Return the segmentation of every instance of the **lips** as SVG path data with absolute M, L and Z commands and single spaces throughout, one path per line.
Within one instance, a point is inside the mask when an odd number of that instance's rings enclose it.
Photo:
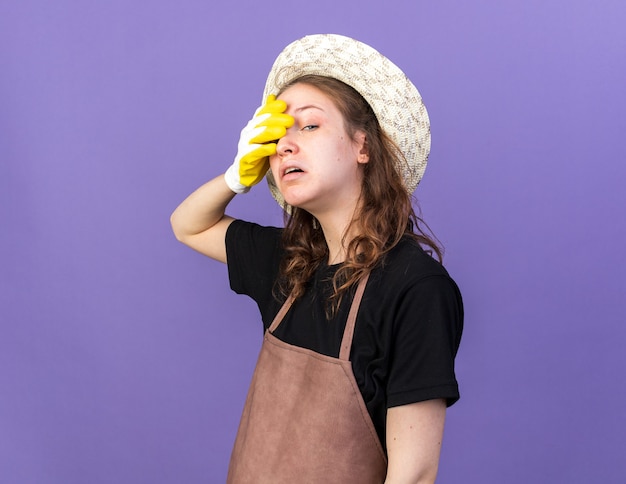
M 287 164 L 285 164 L 283 169 L 282 170 L 282 178 L 285 179 L 285 178 L 289 179 L 297 177 L 299 174 L 304 173 L 304 170 L 299 166 L 295 164 L 291 163 Z
M 284 175 L 286 175 L 297 172 L 304 172 L 300 169 L 295 167 L 290 167 L 292 168 L 289 168 L 284 171 Z

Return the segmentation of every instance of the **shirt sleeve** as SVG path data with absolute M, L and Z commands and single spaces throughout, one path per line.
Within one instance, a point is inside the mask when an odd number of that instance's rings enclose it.
M 264 323 L 270 318 L 276 304 L 274 297 L 274 286 L 279 268 L 281 253 L 281 229 L 274 227 L 266 227 L 256 224 L 235 219 L 229 226 L 226 235 L 227 266 L 231 289 L 237 293 L 250 296 L 258 305 L 262 315 Z
M 459 346 L 463 323 L 463 307 L 460 293 L 454 281 L 448 275 L 434 275 L 422 279 L 411 285 L 400 300 L 395 316 L 393 332 L 392 350 L 387 388 L 387 406 L 392 407 L 426 400 L 444 398 L 450 406 L 459 399 L 459 391 L 454 369 L 454 360 Z

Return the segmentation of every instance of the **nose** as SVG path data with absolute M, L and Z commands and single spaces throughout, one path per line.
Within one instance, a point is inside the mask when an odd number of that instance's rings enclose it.
M 278 140 L 277 145 L 277 155 L 283 156 L 293 154 L 297 151 L 297 144 L 295 143 L 294 136 L 292 132 L 293 128 L 288 128 L 285 135 Z

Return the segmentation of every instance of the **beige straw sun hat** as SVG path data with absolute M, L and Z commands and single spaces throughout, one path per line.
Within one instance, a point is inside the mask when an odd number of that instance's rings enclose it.
M 264 101 L 270 93 L 277 95 L 288 83 L 304 75 L 318 75 L 335 78 L 349 85 L 359 92 L 372 108 L 382 128 L 400 150 L 401 155 L 396 166 L 409 193 L 414 191 L 422 177 L 425 170 L 430 149 L 430 125 L 428 115 L 419 92 L 402 70 L 373 48 L 352 38 L 334 34 L 319 34 L 304 37 L 291 43 L 278 55 L 268 76 L 263 96 Z M 272 173 L 268 171 L 267 178 L 271 193 L 282 207 L 288 208 L 276 185 Z

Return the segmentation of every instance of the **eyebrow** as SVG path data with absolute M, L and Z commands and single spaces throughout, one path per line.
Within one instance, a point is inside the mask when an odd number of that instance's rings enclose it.
M 295 113 L 299 113 L 306 110 L 311 109 L 316 109 L 321 111 L 324 112 L 324 111 L 321 107 L 314 105 L 306 105 L 295 109 Z

